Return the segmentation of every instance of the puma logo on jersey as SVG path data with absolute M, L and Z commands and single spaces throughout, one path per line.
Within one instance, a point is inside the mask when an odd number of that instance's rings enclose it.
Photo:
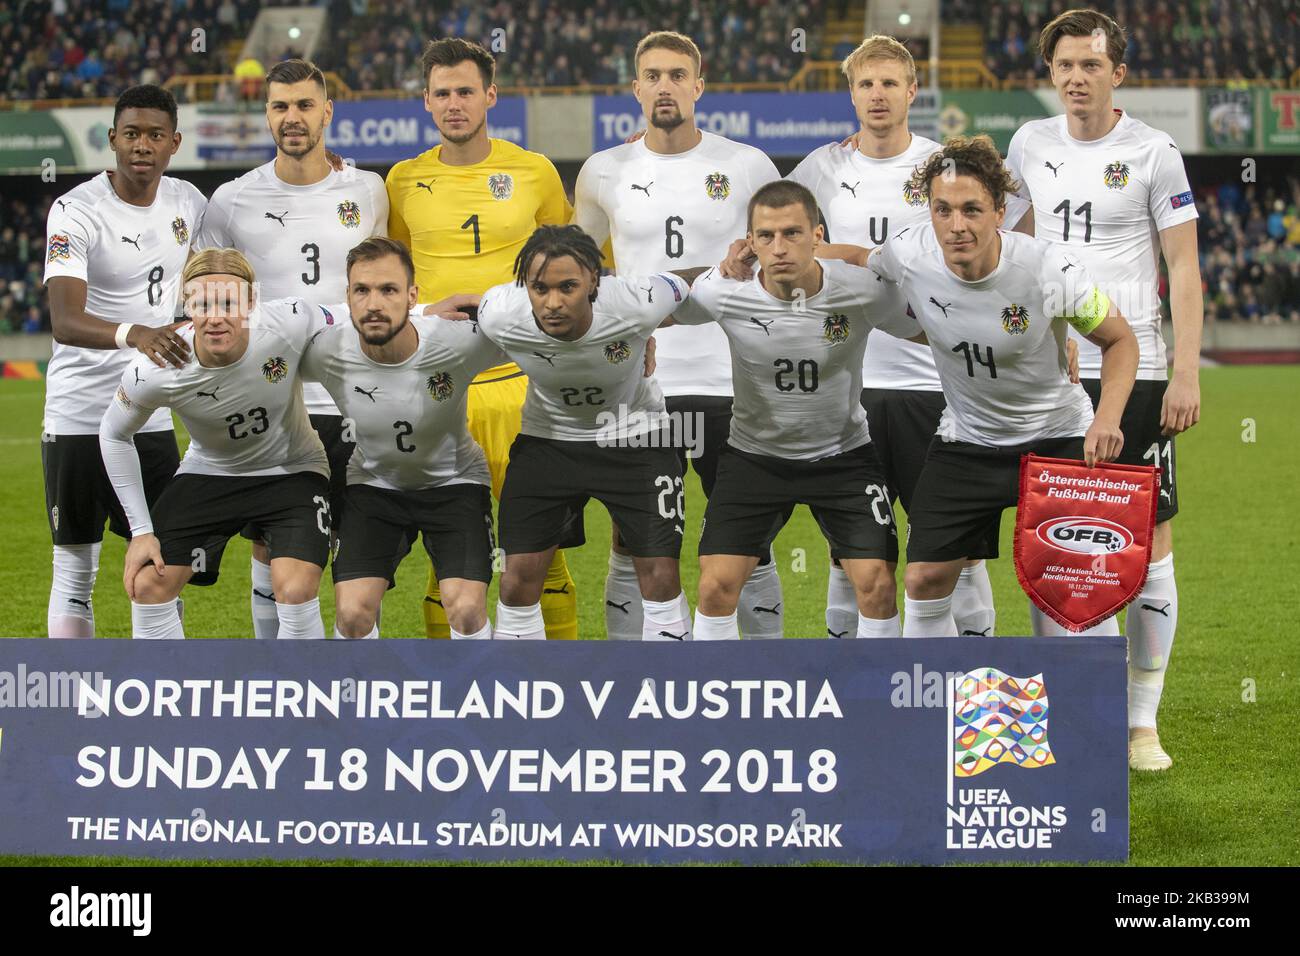
M 682 634 L 674 634 L 667 631 L 661 630 L 658 635 L 658 636 L 680 641 L 684 640 L 684 638 L 687 632 L 683 632 Z
M 645 193 L 648 199 L 650 195 L 649 188 L 654 182 L 652 181 L 643 186 L 634 183 L 630 184 L 633 191 L 639 190 Z
M 648 287 L 638 287 L 647 292 L 647 296 L 648 304 L 653 304 L 653 285 Z
M 139 252 L 140 250 L 138 243 L 141 234 L 137 234 L 134 240 L 123 235 L 121 238 L 123 242 L 133 245 Z
M 369 389 L 364 389 L 359 386 L 354 386 L 354 392 L 364 395 L 372 401 L 372 403 L 377 403 L 377 401 L 374 397 L 374 392 L 379 390 L 378 385 Z
M 1044 163 L 1045 168 L 1050 168 L 1053 173 L 1055 178 L 1060 167 L 1063 166 L 1063 162 L 1054 165 L 1046 160 Z
M 939 303 L 936 298 L 932 296 L 929 299 L 930 303 L 941 309 L 944 315 L 945 319 L 948 317 L 948 308 L 951 308 L 952 303 Z
M 1067 272 L 1070 268 L 1074 267 L 1075 263 L 1067 260 L 1060 270 L 1063 274 Z
M 432 194 L 431 183 L 436 182 L 436 178 L 431 180 L 429 184 L 422 182 L 417 181 L 416 184 L 417 188 L 422 188 Z
M 1165 499 L 1172 500 L 1171 493 L 1168 488 L 1160 488 L 1160 496 Z
M 211 392 L 205 392 L 201 390 L 198 391 L 196 397 L 209 397 L 216 401 L 218 400 L 217 392 L 219 391 L 220 386 L 216 385 Z
M 551 588 L 543 588 L 543 594 L 569 594 L 567 582 L 559 589 Z
M 615 608 L 626 614 L 630 614 L 628 608 L 631 602 L 630 600 L 621 604 L 612 601 L 606 600 L 606 606 Z
M 552 353 L 546 354 L 535 351 L 531 353 L 535 357 L 545 360 L 549 366 L 554 367 L 553 361 L 558 353 Z
M 1168 618 L 1168 610 L 1171 605 L 1167 603 L 1164 607 L 1157 607 L 1153 605 L 1145 603 L 1141 605 L 1141 609 L 1153 611 L 1162 615 Z
M 759 606 L 754 606 L 753 609 L 755 613 L 768 613 L 774 615 L 779 615 L 782 602 L 778 602 L 774 607 L 770 608 Z
M 765 322 L 754 317 L 750 317 L 749 321 L 758 327 L 762 328 L 766 335 L 770 336 L 770 325 L 773 324 L 774 320 L 769 320 Z
M 977 636 L 988 637 L 992 626 L 990 626 L 981 631 L 971 630 L 970 629 L 962 631 L 961 636 Z
M 66 203 L 60 199 L 55 201 L 59 204 L 61 210 L 66 210 Z
M 840 187 L 848 191 L 856 198 L 856 188 L 860 185 L 860 181 L 851 186 L 850 186 L 845 182 L 840 182 Z
M 829 628 L 827 630 L 828 637 L 836 639 L 841 639 L 846 637 L 848 633 L 848 630 L 837 632 Z
M 142 381 L 141 377 L 140 377 L 138 368 L 133 369 L 135 378 L 135 384 L 139 385 Z
M 264 213 L 264 218 L 275 220 L 284 228 L 285 224 L 283 220 L 286 215 L 287 217 L 288 210 L 278 216 L 268 211 Z

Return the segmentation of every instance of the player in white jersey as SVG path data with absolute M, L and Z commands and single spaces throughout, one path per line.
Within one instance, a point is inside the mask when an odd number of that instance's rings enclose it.
M 324 638 L 317 592 L 329 548 L 328 466 L 325 451 L 306 414 L 299 377 L 300 358 L 312 334 L 335 321 L 330 313 L 301 299 L 257 301 L 253 290 L 254 272 L 237 249 L 211 249 L 193 255 L 183 273 L 186 310 L 193 324 L 181 334 L 193 344 L 193 359 L 182 368 L 157 368 L 141 356 L 126 370 L 100 426 L 99 441 L 108 474 L 133 532 L 125 560 L 124 585 L 132 603 L 132 634 L 136 638 L 177 639 L 185 637 L 173 604 L 186 583 L 215 584 L 227 540 L 249 524 L 268 542 L 282 638 Z M 139 458 L 130 440 L 158 408 L 171 408 L 186 427 L 191 441 L 176 476 L 151 509 L 144 496 Z
M 212 197 L 195 247 L 200 248 L 235 247 L 245 254 L 259 279 L 258 296 L 264 300 L 298 296 L 317 304 L 340 303 L 346 298 L 345 262 L 350 249 L 365 238 L 386 233 L 389 203 L 381 176 L 348 165 L 335 170 L 327 157 L 324 132 L 333 114 L 323 74 L 310 62 L 294 58 L 274 65 L 266 76 L 266 117 L 277 150 L 275 159 L 219 187 Z M 321 384 L 304 381 L 303 393 L 308 413 L 328 452 L 331 471 L 331 495 L 337 508 L 343 491 L 352 442 L 344 439 L 340 413 Z M 254 632 L 260 638 L 273 640 L 278 623 L 265 543 L 253 542 L 251 601 Z
M 116 157 L 116 170 L 103 173 L 57 198 L 48 215 L 46 278 L 55 346 L 47 369 L 42 454 L 47 510 L 53 542 L 53 576 L 47 615 L 48 635 L 53 638 L 94 637 L 92 598 L 106 518 L 113 533 L 127 537 L 129 528 L 103 467 L 97 438 L 100 421 L 136 348 L 160 362 L 184 362 L 188 349 L 172 329 L 182 270 L 207 202 L 192 184 L 163 175 L 182 138 L 176 130 L 177 108 L 172 94 L 156 86 L 135 86 L 123 92 L 116 102 L 108 141 Z M 154 501 L 175 472 L 179 460 L 170 414 L 163 409 L 143 424 L 135 443 L 141 457 L 147 501 Z
M 693 283 L 691 297 L 674 311 L 675 322 L 718 322 L 729 341 L 736 395 L 728 445 L 723 453 L 700 544 L 700 595 L 694 630 L 696 640 L 738 638 L 736 611 L 741 586 L 798 503 L 808 505 L 853 585 L 857 612 L 852 631 L 831 636 L 897 637 L 900 633 L 894 576 L 899 549 L 888 489 L 861 404 L 862 356 L 873 327 L 891 334 L 921 335 L 898 288 L 868 270 L 841 262 L 814 258 L 814 248 L 822 239 L 815 200 L 808 189 L 791 181 L 776 181 L 760 188 L 749 203 L 749 235 L 761 268 L 752 280 L 728 279 L 712 268 Z
M 904 636 L 953 636 L 952 595 L 965 559 L 997 557 L 1001 511 L 1017 502 L 1019 457 L 1027 452 L 1085 460 L 1089 465 L 1113 460 L 1121 450 L 1120 415 L 1133 383 L 1139 349 L 1128 324 L 1078 261 L 1046 241 L 1000 230 L 1014 183 L 989 137 L 953 138 L 918 171 L 913 183 L 928 197 L 932 223 L 900 230 L 866 261 L 883 279 L 899 283 L 928 339 L 947 400 L 938 435 L 932 443 L 915 491 L 907 548 Z M 1082 387 L 1070 382 L 1065 343 L 1068 324 L 1103 350 L 1102 395 L 1095 413 Z
M 731 241 L 746 230 L 746 205 L 757 188 L 780 177 L 775 166 L 759 149 L 696 129 L 694 107 L 703 90 L 699 50 L 687 36 L 659 31 L 642 38 L 635 53 L 636 78 L 632 87 L 649 124 L 644 138 L 597 153 L 584 163 L 575 186 L 575 223 L 601 244 L 610 239 L 616 272 L 627 276 L 716 264 L 724 257 Z M 731 369 L 725 335 L 714 325 L 666 328 L 657 333 L 656 371 L 669 411 L 704 422 L 702 447 L 692 459 L 706 496 L 711 494 L 720 453 L 725 446 L 732 399 Z M 741 630 L 749 637 L 779 637 L 783 634 L 781 580 L 767 555 L 744 589 L 740 614 Z M 605 599 L 608 637 L 635 640 L 642 630 L 636 613 L 638 586 L 631 560 L 617 542 L 611 552 Z M 687 457 L 683 448 L 679 453 L 684 473 Z
M 575 225 L 539 227 L 517 257 L 515 283 L 496 286 L 486 292 L 478 309 L 478 329 L 508 354 L 529 376 L 520 434 L 512 445 L 500 503 L 500 536 L 505 555 L 495 629 L 496 637 L 544 638 L 539 598 L 554 548 L 584 544 L 583 508 L 592 496 L 606 505 L 635 566 L 640 586 L 644 640 L 690 640 L 690 610 L 681 588 L 678 563 L 684 526 L 684 504 L 680 463 L 675 450 L 659 438 L 665 414 L 664 399 L 654 378 L 643 376 L 644 353 L 651 334 L 690 291 L 684 279 L 662 274 L 639 278 L 600 276 L 601 254 L 593 239 Z
M 1104 293 L 1119 304 L 1138 338 L 1141 354 L 1137 381 L 1123 416 L 1125 447 L 1119 462 L 1159 467 L 1160 490 L 1150 563 L 1144 588 L 1128 608 L 1130 765 L 1135 769 L 1162 770 L 1173 764 L 1158 742 L 1156 717 L 1178 617 L 1178 594 L 1174 577 L 1171 518 L 1178 512 L 1174 436 L 1195 424 L 1200 417 L 1199 362 L 1203 309 L 1196 226 L 1197 213 L 1180 152 L 1170 136 L 1113 107 L 1113 92 L 1126 77 L 1124 31 L 1107 15 L 1091 10 L 1070 10 L 1047 24 L 1040 37 L 1040 49 L 1066 113 L 1026 124 L 1012 137 L 1007 162 L 1033 209 L 1027 217 L 1036 236 L 1064 247 L 1099 278 Z M 1159 310 L 1159 260 L 1162 252 L 1168 266 L 1174 345 L 1173 368 L 1169 373 Z M 1093 401 L 1098 401 L 1100 360 L 1096 347 L 1080 343 L 1080 374 Z
M 810 153 L 787 177 L 812 190 L 825 221 L 829 242 L 875 247 L 902 228 L 929 221 L 925 198 L 908 185 L 914 170 L 941 147 L 937 142 L 909 132 L 908 113 L 917 91 L 915 64 L 909 50 L 893 37 L 868 36 L 841 64 L 861 129 L 850 145 L 828 144 Z M 929 347 L 884 333 L 870 337 L 864 361 L 862 399 L 889 488 L 910 516 L 912 494 L 945 402 Z M 959 634 L 992 635 L 995 615 L 987 568 L 975 561 L 963 571 L 954 596 L 954 614 Z M 854 590 L 843 570 L 832 562 L 828 583 L 826 622 L 828 633 L 842 633 L 856 626 L 857 612 Z
M 348 302 L 352 321 L 321 332 L 309 343 L 303 373 L 329 389 L 357 444 L 347 468 L 347 487 L 335 523 L 337 546 L 331 567 L 335 588 L 336 638 L 378 638 L 377 618 L 383 595 L 394 582 L 395 570 L 419 534 L 437 571 L 452 638 L 490 638 L 485 599 L 492 572 L 492 527 L 489 471 L 484 452 L 469 433 L 466 409 L 469 383 L 483 370 L 507 360 L 473 321 L 454 322 L 407 315 L 416 302 L 415 270 L 409 251 L 398 241 L 378 236 L 356 246 L 347 256 Z

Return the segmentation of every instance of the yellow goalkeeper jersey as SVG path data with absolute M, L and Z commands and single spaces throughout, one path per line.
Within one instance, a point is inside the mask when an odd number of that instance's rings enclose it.
M 440 159 L 441 145 L 393 166 L 385 180 L 390 205 L 388 235 L 407 244 L 414 260 L 420 302 L 434 302 L 456 293 L 481 294 L 491 287 L 512 280 L 515 258 L 537 225 L 566 224 L 573 215 L 557 171 L 548 158 L 501 139 L 490 139 L 491 151 L 483 162 L 461 166 L 446 165 Z M 501 377 L 503 366 L 483 372 L 480 379 Z

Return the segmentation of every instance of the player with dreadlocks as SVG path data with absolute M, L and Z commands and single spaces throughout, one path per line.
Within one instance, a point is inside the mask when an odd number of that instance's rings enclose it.
M 583 508 L 592 496 L 604 504 L 635 562 L 644 611 L 643 640 L 690 640 L 690 612 L 680 585 L 678 561 L 684 528 L 682 478 L 676 452 L 659 438 L 666 406 L 656 381 L 642 373 L 646 343 L 654 331 L 688 295 L 688 284 L 677 276 L 660 274 L 642 278 L 600 276 L 601 254 L 594 240 L 577 226 L 541 226 L 530 237 L 515 260 L 515 281 L 486 291 L 478 310 L 478 328 L 529 376 L 520 432 L 511 449 L 499 510 L 500 542 L 506 554 L 495 627 L 495 637 L 544 638 L 540 600 L 545 574 L 554 550 L 584 544 Z

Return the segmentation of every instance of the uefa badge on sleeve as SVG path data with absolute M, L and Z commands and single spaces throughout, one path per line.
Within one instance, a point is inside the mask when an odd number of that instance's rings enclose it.
M 1023 588 L 1035 605 L 1069 631 L 1083 631 L 1112 616 L 1137 596 L 1145 582 L 1151 551 L 1159 487 L 1159 471 L 1156 467 L 1109 464 L 1088 467 L 1081 461 L 1023 455 L 1014 547 L 1016 573 Z

